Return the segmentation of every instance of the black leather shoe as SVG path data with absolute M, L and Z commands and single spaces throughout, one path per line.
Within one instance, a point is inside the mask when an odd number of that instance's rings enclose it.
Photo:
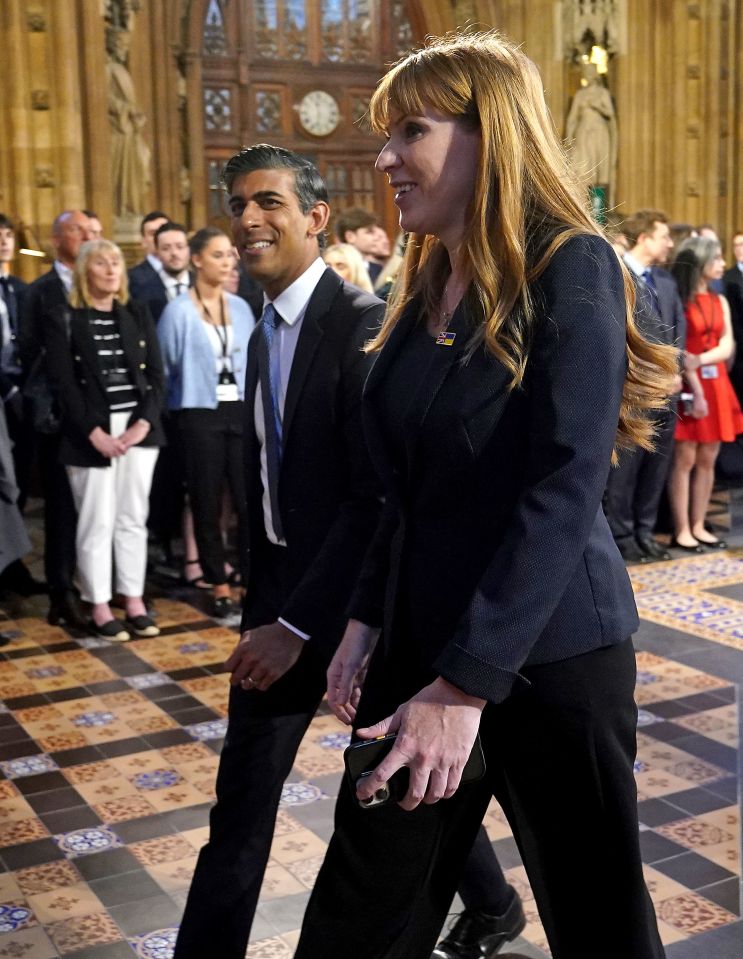
M 48 593 L 47 583 L 35 580 L 26 566 L 21 560 L 16 560 L 7 566 L 0 575 L 0 589 L 24 597 Z
M 665 547 L 651 536 L 637 537 L 637 542 L 640 549 L 651 560 L 671 560 L 671 555 Z
M 705 547 L 700 543 L 695 541 L 695 545 L 686 545 L 680 544 L 675 538 L 671 540 L 670 547 L 676 549 L 678 549 L 690 553 L 697 554 L 697 555 L 706 553 Z
M 466 910 L 457 917 L 445 939 L 440 942 L 432 953 L 432 959 L 492 959 L 502 946 L 516 938 L 525 928 L 526 920 L 520 898 L 513 888 L 512 898 L 508 907 L 501 916 L 491 916 L 479 910 Z
M 641 563 L 646 562 L 648 558 L 635 541 L 633 539 L 629 540 L 624 540 L 616 541 L 616 544 L 622 557 L 626 563 Z
M 47 621 L 51 626 L 62 625 L 82 629 L 88 629 L 89 622 L 81 609 L 77 596 L 73 590 L 68 590 L 62 593 L 52 596 L 49 610 L 47 616 Z

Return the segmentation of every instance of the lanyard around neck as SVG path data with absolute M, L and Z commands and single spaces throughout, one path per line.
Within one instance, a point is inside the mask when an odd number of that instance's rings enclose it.
M 194 285 L 195 292 L 204 313 L 207 318 L 216 331 L 221 344 L 223 361 L 227 356 L 228 338 L 224 304 L 224 297 L 222 293 L 220 296 L 220 320 L 221 328 L 214 323 L 208 308 L 202 298 L 197 285 Z

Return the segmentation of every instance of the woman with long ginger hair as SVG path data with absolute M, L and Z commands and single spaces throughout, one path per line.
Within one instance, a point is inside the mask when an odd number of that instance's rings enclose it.
M 388 138 L 376 164 L 390 178 L 403 229 L 411 234 L 394 303 L 371 348 L 380 352 L 364 393 L 365 428 L 372 455 L 387 485 L 386 514 L 367 557 L 346 633 L 328 672 L 330 706 L 364 740 L 396 732 L 395 745 L 369 776 L 339 795 L 335 832 L 307 910 L 297 958 L 429 959 L 487 804 L 494 794 L 506 812 L 523 857 L 554 959 L 658 959 L 664 954 L 642 872 L 633 767 L 636 750 L 635 661 L 631 637 L 638 624 L 631 586 L 600 505 L 615 445 L 652 445 L 652 410 L 665 407 L 676 370 L 676 350 L 646 342 L 633 324 L 633 283 L 590 215 L 550 122 L 537 69 L 519 49 L 492 32 L 437 40 L 403 59 L 382 80 L 370 104 L 372 124 Z M 402 800 L 368 811 L 359 807 L 405 766 L 410 780 Z M 479 731 L 487 768 L 483 780 L 460 786 L 460 776 Z

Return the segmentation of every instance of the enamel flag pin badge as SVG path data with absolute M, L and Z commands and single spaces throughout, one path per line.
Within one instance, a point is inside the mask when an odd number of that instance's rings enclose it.
M 436 339 L 436 345 L 440 345 L 449 347 L 453 346 L 457 333 L 446 330 L 439 334 Z

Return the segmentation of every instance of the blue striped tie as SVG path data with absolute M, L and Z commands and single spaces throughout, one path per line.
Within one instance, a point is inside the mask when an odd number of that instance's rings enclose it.
M 258 356 L 259 376 L 264 415 L 265 443 L 269 491 L 273 528 L 278 539 L 285 540 L 279 505 L 279 475 L 282 457 L 282 424 L 279 400 L 280 374 L 280 350 L 274 347 L 275 334 L 282 319 L 271 303 L 267 303 L 262 314 L 262 341 Z

